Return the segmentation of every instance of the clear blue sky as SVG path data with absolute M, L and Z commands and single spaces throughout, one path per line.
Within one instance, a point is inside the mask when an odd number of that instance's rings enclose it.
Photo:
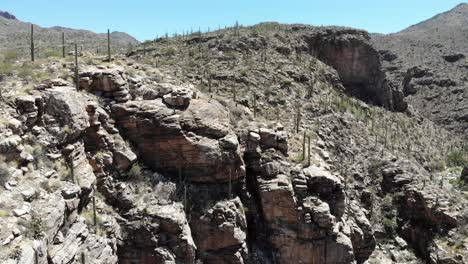
M 466 0 L 316 0 L 237 0 L 233 1 L 219 0 L 134 0 L 127 1 L 112 0 L 0 0 L 0 10 L 9 11 L 15 15 L 21 20 L 48 27 L 57 25 L 75 28 L 87 29 L 98 32 L 104 32 L 108 29 L 130 33 L 140 40 L 151 39 L 166 32 L 172 33 L 176 31 L 180 33 L 182 30 L 216 28 L 234 24 L 237 19 L 241 25 L 250 25 L 265 21 L 276 21 L 286 23 L 302 23 L 316 25 L 344 25 L 364 29 L 372 32 L 389 33 L 398 31 L 418 22 L 429 18 L 436 14 L 450 9 Z

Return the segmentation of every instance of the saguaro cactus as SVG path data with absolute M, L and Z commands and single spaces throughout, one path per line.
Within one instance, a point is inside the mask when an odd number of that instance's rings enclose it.
M 93 221 L 95 228 L 97 225 L 97 220 L 96 205 L 95 198 L 93 195 L 92 199 L 93 211 Z
M 210 94 L 212 91 L 212 75 L 210 72 L 208 75 L 208 90 Z
M 110 35 L 110 31 L 108 28 L 107 37 L 107 42 L 108 56 L 108 60 L 110 63 L 111 59 L 111 48 Z
M 310 166 L 311 164 L 311 155 L 310 151 L 311 153 L 310 140 L 310 135 L 307 136 L 308 142 L 308 161 L 307 165 Z
M 236 83 L 235 80 L 232 88 L 233 92 L 233 101 L 236 102 L 237 100 L 236 96 L 237 98 L 236 91 Z
M 254 92 L 253 97 L 253 110 L 254 118 L 256 118 L 257 112 L 256 99 L 256 95 Z
M 37 264 L 39 263 L 39 259 L 37 250 L 35 248 L 34 251 L 34 263 Z
M 302 153 L 302 157 L 303 161 L 305 159 L 306 151 L 305 152 L 306 146 L 306 131 L 304 131 L 303 134 L 303 140 L 302 146 L 303 148 Z
M 66 33 L 62 32 L 62 55 L 64 59 L 66 56 L 65 40 L 65 34 Z
M 78 56 L 78 50 L 76 42 L 74 45 L 75 53 L 75 67 L 74 71 L 75 75 L 75 81 L 76 89 L 79 90 L 79 73 Z
M 300 127 L 301 116 L 301 112 L 300 107 L 297 107 L 296 123 L 296 133 L 299 133 Z
M 232 199 L 232 172 L 230 167 L 229 172 L 229 180 L 228 191 L 228 195 L 229 199 Z
M 31 57 L 31 61 L 35 62 L 34 40 L 34 26 L 35 25 L 31 24 L 31 33 L 30 31 L 31 35 L 30 39 Z

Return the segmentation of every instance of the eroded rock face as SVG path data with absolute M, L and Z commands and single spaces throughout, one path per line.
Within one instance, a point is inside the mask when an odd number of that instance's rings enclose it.
M 313 52 L 321 60 L 335 68 L 340 76 L 341 81 L 350 93 L 354 94 L 363 99 L 372 101 L 377 104 L 382 105 L 392 110 L 403 111 L 407 108 L 407 104 L 403 100 L 404 96 L 402 91 L 396 86 L 387 80 L 385 73 L 382 69 L 380 56 L 377 50 L 375 50 L 369 42 L 370 38 L 367 32 L 353 29 L 346 29 L 327 28 L 314 30 L 311 34 L 303 36 L 306 41 L 309 45 L 309 50 Z
M 164 205 L 143 204 L 140 208 L 133 209 L 127 213 L 126 218 L 121 220 L 121 224 L 123 231 L 123 243 L 120 247 L 119 252 L 119 263 L 176 263 L 195 263 L 196 246 L 191 235 L 191 231 L 183 210 L 183 206 L 179 203 Z M 144 215 L 140 212 L 146 207 Z
M 119 67 L 114 67 L 109 69 L 103 68 L 96 68 L 92 67 L 84 70 L 80 75 L 80 88 L 92 93 L 112 99 L 118 102 L 124 102 L 128 101 L 131 97 L 128 91 L 128 87 L 126 78 L 123 73 L 123 69 Z
M 282 156 L 277 144 L 270 144 L 277 147 L 262 149 L 261 136 L 252 131 L 246 137 L 246 160 L 252 179 L 248 179 L 256 188 L 255 192 L 260 205 L 262 219 L 265 225 L 267 245 L 273 249 L 272 257 L 276 263 L 355 263 L 355 259 L 352 242 L 350 238 L 349 227 L 341 218 L 344 212 L 344 192 L 340 179 L 322 168 L 312 167 L 304 169 L 298 168 L 291 168 L 290 164 L 282 160 Z
M 236 198 L 231 200 L 219 202 L 198 219 L 191 221 L 192 230 L 196 244 L 200 253 L 200 257 L 206 263 L 245 263 L 247 260 L 247 253 L 246 234 L 247 224 L 243 209 L 243 206 L 239 198 Z
M 161 99 L 146 101 L 137 101 L 124 104 L 117 104 L 112 107 L 112 111 L 116 119 L 118 126 L 122 128 L 123 132 L 137 147 L 144 162 L 152 168 L 176 176 L 180 174 L 191 181 L 206 182 L 225 182 L 230 179 L 235 180 L 245 175 L 245 170 L 243 162 L 240 156 L 239 144 L 236 136 L 232 130 L 229 121 L 228 113 L 224 107 L 216 101 L 204 99 L 192 99 L 187 109 L 180 111 L 176 111 L 167 107 Z

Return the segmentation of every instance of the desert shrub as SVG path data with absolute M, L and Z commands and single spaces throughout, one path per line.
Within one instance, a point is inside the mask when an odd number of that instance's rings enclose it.
M 22 220 L 19 220 L 18 224 L 23 225 L 21 226 L 25 227 L 26 233 L 25 231 L 25 236 L 30 238 L 33 239 L 39 239 L 43 237 L 44 235 L 43 230 L 44 232 L 44 224 L 41 218 L 33 214 L 30 220 L 26 221 Z
M 440 159 L 433 159 L 428 165 L 428 170 L 432 172 L 436 172 L 445 170 L 446 166 L 446 164 L 444 160 Z
M 19 55 L 18 51 L 13 49 L 11 49 L 6 51 L 2 54 L 3 60 L 4 60 L 8 62 L 13 62 L 18 59 Z
M 453 151 L 447 155 L 447 165 L 452 167 L 461 166 L 468 166 L 468 159 L 467 154 L 461 151 Z
M 71 172 L 72 174 L 70 167 L 64 160 L 56 160 L 53 165 L 53 167 L 57 172 L 61 180 L 66 180 L 72 177 Z
M 382 203 L 382 209 L 385 210 L 391 210 L 392 208 L 393 201 L 393 197 L 389 194 L 388 194 L 383 198 Z
M 247 69 L 241 69 L 240 72 L 240 76 L 245 77 L 247 76 Z
M 94 214 L 92 208 L 89 210 L 85 211 L 81 214 L 84 218 L 85 219 L 85 223 L 89 226 L 94 226 Z M 104 222 L 103 221 L 102 216 L 98 213 L 96 213 L 96 225 L 99 225 Z
M 35 77 L 34 74 L 32 66 L 30 64 L 26 64 L 26 63 L 21 66 L 18 71 L 17 76 L 22 79 L 32 79 Z
M 397 225 L 397 223 L 395 219 L 394 218 L 390 218 L 384 217 L 382 221 L 382 224 L 384 228 L 387 233 L 392 234 L 396 231 Z
M 13 73 L 13 64 L 11 62 L 3 61 L 5 60 L 0 60 L 0 75 L 12 75 Z
M 0 157 L 0 185 L 2 185 L 2 186 L 8 181 L 9 175 L 8 165 L 5 162 L 3 157 Z
M 378 159 L 371 159 L 370 164 L 368 168 L 369 175 L 375 178 L 379 177 L 379 169 L 386 164 L 386 162 L 382 160 Z
M 30 145 L 25 146 L 26 151 L 30 153 L 34 158 L 33 164 L 36 169 L 43 167 L 52 168 L 54 165 L 47 156 L 41 145 L 37 144 L 33 144 L 35 145 L 29 146 Z
M 129 171 L 128 170 L 127 177 L 130 179 L 136 179 L 141 175 L 142 171 L 142 166 L 137 162 L 135 163 L 134 163 Z
M 60 57 L 62 56 L 62 52 L 56 49 L 49 49 L 51 48 L 47 49 L 43 52 L 45 57 Z
M 6 217 L 10 215 L 8 211 L 3 209 L 0 209 L 0 218 Z
M 234 51 L 228 51 L 224 52 L 224 57 L 229 60 L 235 60 L 237 57 L 237 53 Z
M 166 47 L 162 49 L 162 54 L 164 54 L 166 56 L 174 56 L 176 53 L 176 49 L 173 47 Z
M 41 187 L 46 190 L 50 193 L 52 193 L 56 191 L 62 186 L 62 182 L 58 179 L 52 178 L 46 181 L 41 182 Z

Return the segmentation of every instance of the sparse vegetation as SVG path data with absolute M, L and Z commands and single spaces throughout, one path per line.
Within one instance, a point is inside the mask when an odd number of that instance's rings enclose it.
M 23 226 L 25 229 L 25 235 L 30 238 L 33 239 L 39 239 L 43 237 L 44 235 L 44 223 L 40 217 L 34 214 L 33 213 L 30 220 L 23 221 L 23 220 L 19 221 L 19 224 Z
M 136 180 L 137 179 L 141 176 L 142 170 L 142 166 L 137 162 L 135 163 L 134 163 L 130 169 L 127 174 L 127 177 L 132 180 Z
M 452 167 L 463 166 L 468 166 L 468 156 L 466 152 L 460 151 L 456 150 L 458 151 L 453 151 L 448 154 L 447 159 L 447 165 Z
M 2 156 L 0 156 L 0 186 L 3 186 L 8 180 L 10 175 L 9 171 L 9 167 L 7 163 L 4 161 L 4 157 Z

